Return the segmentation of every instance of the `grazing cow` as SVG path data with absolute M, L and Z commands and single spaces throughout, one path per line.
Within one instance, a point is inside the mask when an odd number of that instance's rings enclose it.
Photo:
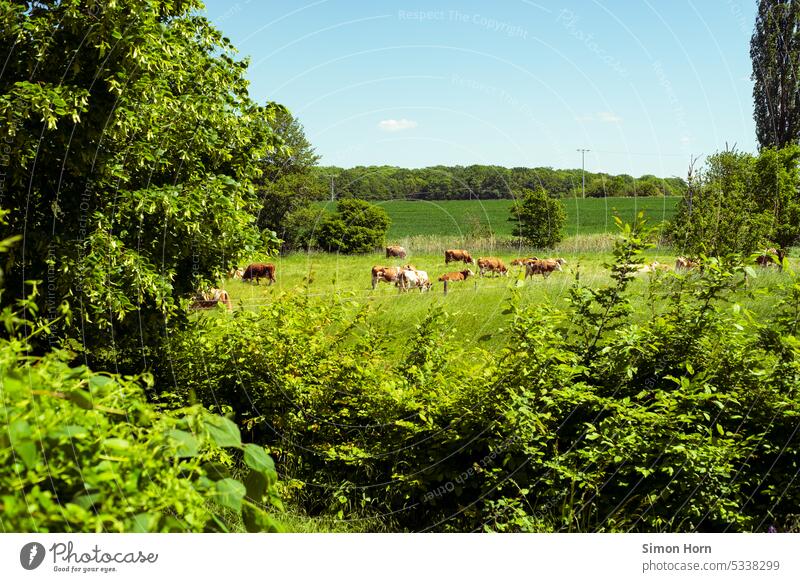
M 451 272 L 441 275 L 438 280 L 443 283 L 444 291 L 445 296 L 448 292 L 449 283 L 454 282 L 461 281 L 465 281 L 469 277 L 475 275 L 470 269 L 466 269 L 458 272 Z
M 228 310 L 232 310 L 232 303 L 228 293 L 222 289 L 213 288 L 208 291 L 195 293 L 189 308 L 196 309 L 207 309 L 215 307 L 217 304 L 222 303 Z
M 389 258 L 391 257 L 406 258 L 407 252 L 405 248 L 401 246 L 395 245 L 391 245 L 386 247 L 386 257 Z
M 546 279 L 554 271 L 562 271 L 562 265 L 567 263 L 563 258 L 550 259 L 541 259 L 529 261 L 525 265 L 526 269 L 525 278 L 532 277 L 537 274 L 541 274 Z
M 457 262 L 461 261 L 467 264 L 474 264 L 474 260 L 468 251 L 459 249 L 450 249 L 445 251 L 445 263 L 448 264 L 451 262 Z
M 374 290 L 379 282 L 397 283 L 401 272 L 404 269 L 414 270 L 413 265 L 407 265 L 401 268 L 399 267 L 376 266 L 378 265 L 372 267 L 372 289 Z
M 401 292 L 406 291 L 412 288 L 419 288 L 421 293 L 429 290 L 433 286 L 429 279 L 427 272 L 413 269 L 408 269 L 404 268 L 401 271 L 396 284 Z
M 228 272 L 228 278 L 239 279 L 243 277 L 245 269 L 244 268 L 232 267 Z
M 514 266 L 525 266 L 527 262 L 535 260 L 540 260 L 536 257 L 530 257 L 526 258 L 518 258 L 511 261 L 511 265 Z
M 270 285 L 276 282 L 275 273 L 275 264 L 254 263 L 249 265 L 243 272 L 242 279 L 246 281 L 251 281 L 255 279 L 257 284 L 260 284 L 260 278 L 268 278 Z
M 465 269 L 465 270 L 457 272 L 451 272 L 444 274 L 437 279 L 442 282 L 449 281 L 451 282 L 456 281 L 462 281 L 466 280 L 470 276 L 474 276 L 474 272 L 469 269 Z
M 776 267 L 780 270 L 782 270 L 785 253 L 784 249 L 777 249 L 771 248 L 765 250 L 765 252 L 756 258 L 756 262 L 760 267 L 765 268 L 772 266 Z
M 654 261 L 649 264 L 625 264 L 628 268 L 633 270 L 638 273 L 650 273 L 652 272 L 669 270 L 669 266 L 658 262 Z
M 507 268 L 501 259 L 494 257 L 482 257 L 478 259 L 479 272 L 482 277 L 485 272 L 492 272 L 505 275 L 507 276 L 508 272 Z
M 698 260 L 694 260 L 681 256 L 680 256 L 676 259 L 675 268 L 676 271 L 686 271 L 694 269 L 700 266 Z

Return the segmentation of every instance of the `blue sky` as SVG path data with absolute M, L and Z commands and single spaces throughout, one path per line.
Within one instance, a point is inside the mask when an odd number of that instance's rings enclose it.
M 208 16 L 250 61 L 251 93 L 258 101 L 275 100 L 287 106 L 300 119 L 325 164 L 345 166 L 380 164 L 414 167 L 481 163 L 514 166 L 580 167 L 578 148 L 588 148 L 586 170 L 684 177 L 690 156 L 705 155 L 735 143 L 740 150 L 756 150 L 752 110 L 749 47 L 756 2 L 741 0 L 625 0 L 456 2 L 447 0 L 383 1 L 309 0 L 300 2 L 206 0 Z

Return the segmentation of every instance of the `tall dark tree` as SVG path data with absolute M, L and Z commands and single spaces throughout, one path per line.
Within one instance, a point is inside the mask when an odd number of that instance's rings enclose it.
M 754 115 L 756 123 L 757 138 L 761 147 L 784 147 L 800 140 L 800 0 L 760 0 L 754 31 L 751 41 L 752 77 L 754 84 Z

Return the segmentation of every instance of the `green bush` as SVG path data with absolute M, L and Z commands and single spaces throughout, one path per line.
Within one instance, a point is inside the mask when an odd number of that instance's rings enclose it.
M 522 190 L 515 193 L 517 203 L 512 208 L 512 215 L 510 220 L 517 222 L 515 233 L 527 244 L 536 248 L 552 248 L 563 239 L 566 220 L 566 212 L 563 204 L 560 200 L 550 197 L 542 188 L 535 190 Z
M 285 293 L 258 313 L 239 311 L 231 318 L 204 318 L 173 338 L 171 357 L 179 396 L 195 393 L 202 402 L 228 404 L 255 441 L 275 450 L 286 473 L 291 502 L 310 515 L 382 518 L 388 529 L 460 531 L 764 531 L 768 525 L 791 529 L 800 501 L 800 488 L 793 477 L 800 466 L 800 455 L 792 440 L 800 414 L 800 344 L 796 335 L 800 284 L 792 274 L 768 290 L 778 301 L 768 318 L 760 320 L 736 301 L 754 274 L 734 257 L 706 260 L 703 274 L 655 274 L 650 284 L 647 317 L 632 310 L 630 281 L 653 235 L 640 223 L 624 229 L 609 268 L 612 283 L 595 288 L 575 281 L 567 308 L 550 305 L 522 307 L 514 294 L 508 307 L 511 323 L 503 333 L 507 347 L 498 353 L 480 352 L 465 360 L 448 330 L 448 314 L 435 307 L 417 327 L 400 358 L 389 351 L 395 336 L 373 321 L 369 305 L 356 312 L 344 296 L 325 299 Z
M 323 220 L 318 237 L 321 247 L 328 251 L 348 254 L 371 252 L 385 244 L 386 233 L 390 225 L 390 220 L 387 213 L 383 209 L 362 200 L 352 199 L 346 199 L 338 201 L 336 212 Z
M 87 368 L 68 364 L 74 354 L 58 350 L 39 357 L 30 356 L 30 345 L 16 334 L 24 328 L 27 337 L 49 333 L 48 327 L 24 321 L 8 309 L 3 314 L 3 321 L 11 339 L 0 339 L 0 489 L 0 527 L 6 532 L 179 532 L 228 531 L 244 527 L 249 531 L 276 531 L 279 527 L 267 511 L 282 504 L 276 490 L 277 474 L 272 460 L 262 446 L 242 443 L 238 427 L 231 420 L 209 412 L 198 405 L 163 413 L 147 402 L 142 385 L 152 389 L 149 377 L 129 377 L 94 373 Z M 36 307 L 31 299 L 28 309 Z

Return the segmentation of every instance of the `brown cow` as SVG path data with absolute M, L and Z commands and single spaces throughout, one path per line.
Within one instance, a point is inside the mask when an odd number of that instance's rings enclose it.
M 523 266 L 530 261 L 539 260 L 537 257 L 529 257 L 527 258 L 519 258 L 512 260 L 511 265 L 514 266 Z
M 457 272 L 451 272 L 444 274 L 437 279 L 440 281 L 445 282 L 462 281 L 466 280 L 470 276 L 474 276 L 474 272 L 469 269 L 465 269 L 465 270 Z
M 686 271 L 694 269 L 700 266 L 697 260 L 690 259 L 686 257 L 680 256 L 676 258 L 675 269 L 677 271 Z
M 386 257 L 389 258 L 391 257 L 406 258 L 407 252 L 405 248 L 401 246 L 397 245 L 391 245 L 386 247 Z
M 389 283 L 397 283 L 399 280 L 400 274 L 403 269 L 407 269 L 414 270 L 413 265 L 407 265 L 401 268 L 399 267 L 376 266 L 378 265 L 372 267 L 372 288 L 375 289 L 380 281 L 383 281 Z
M 526 263 L 526 267 L 525 278 L 532 277 L 537 274 L 541 274 L 546 279 L 554 271 L 562 271 L 562 265 L 567 262 L 562 258 L 557 258 L 555 259 L 542 259 L 530 261 Z
M 246 281 L 251 281 L 255 279 L 257 284 L 260 284 L 260 278 L 268 278 L 270 285 L 276 282 L 275 273 L 275 264 L 254 263 L 249 265 L 243 272 L 242 279 Z
M 508 272 L 507 268 L 501 259 L 494 257 L 482 257 L 477 260 L 480 274 L 482 277 L 486 271 L 505 275 L 507 276 Z
M 756 258 L 756 263 L 763 268 L 774 266 L 781 270 L 782 270 L 785 253 L 784 249 L 777 249 L 771 248 L 765 250 L 765 252 Z
M 228 293 L 222 289 L 213 288 L 208 291 L 195 293 L 189 308 L 196 309 L 207 309 L 215 307 L 217 304 L 222 303 L 228 310 L 232 310 L 232 303 Z
M 468 251 L 459 249 L 450 249 L 445 251 L 445 263 L 448 264 L 451 262 L 457 262 L 462 261 L 466 264 L 474 264 L 474 260 Z

